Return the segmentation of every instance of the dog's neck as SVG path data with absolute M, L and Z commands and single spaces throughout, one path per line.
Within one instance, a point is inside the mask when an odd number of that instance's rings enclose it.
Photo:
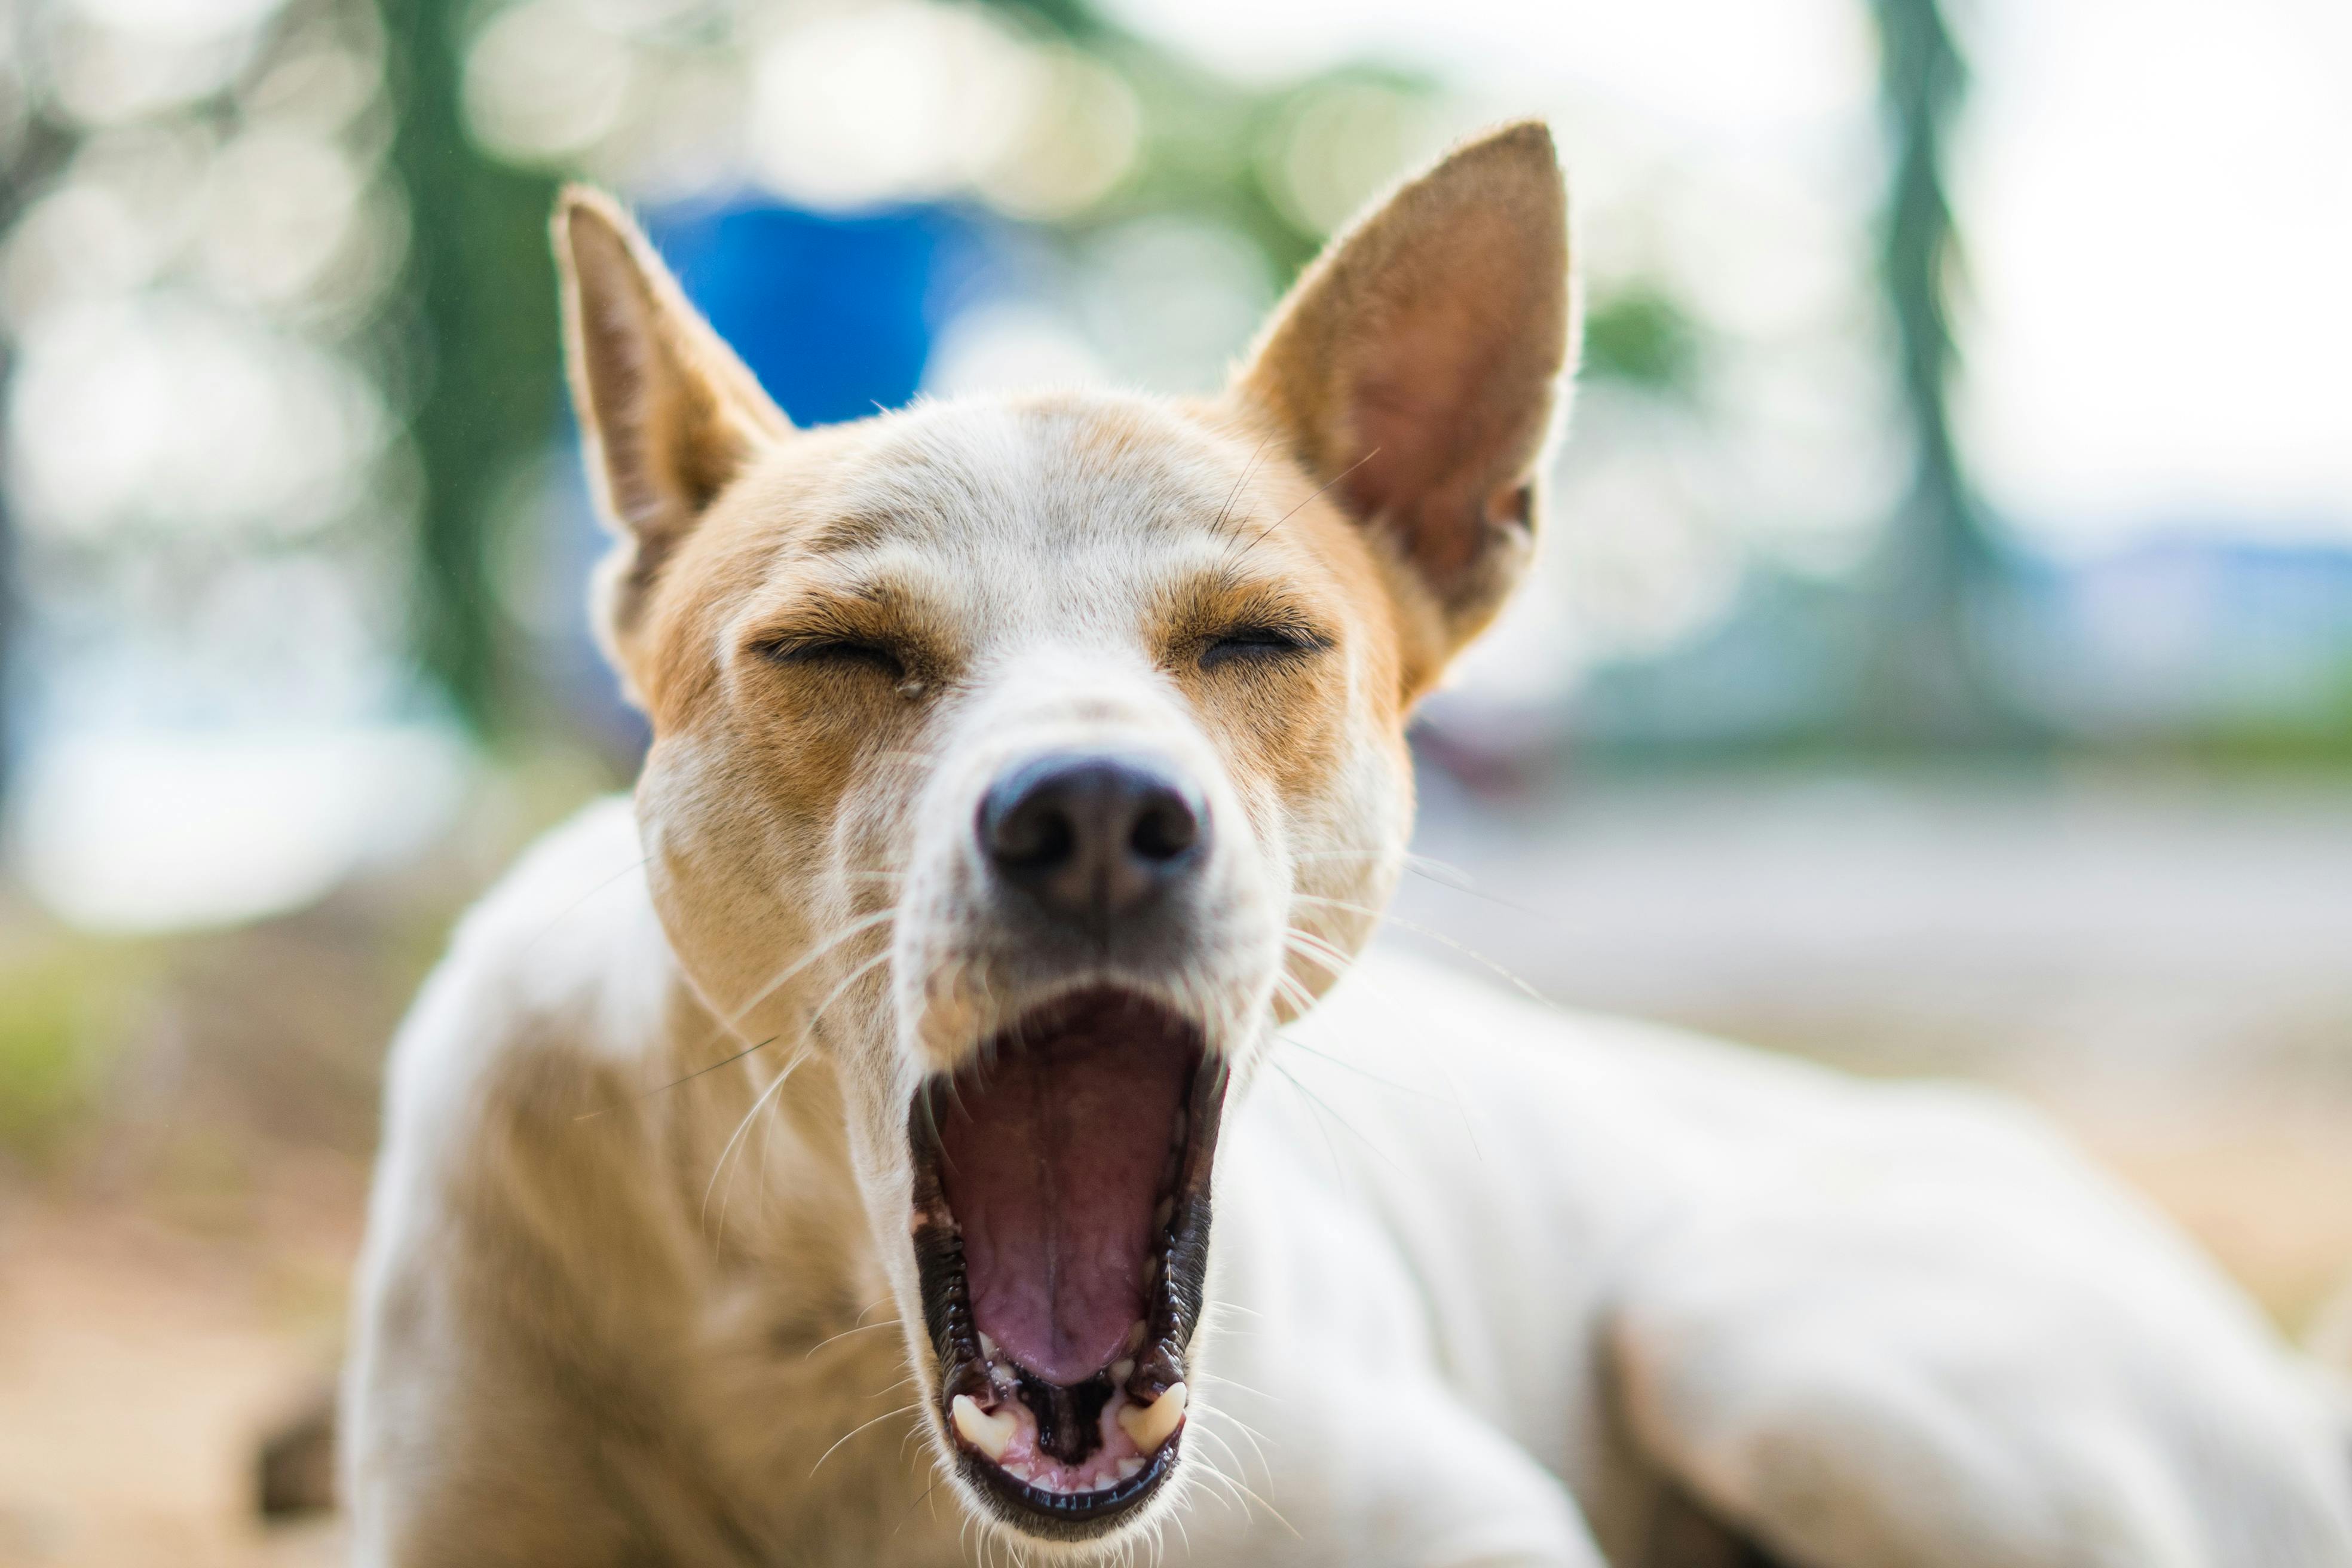
M 742 1267 L 776 1274 L 796 1294 L 823 1293 L 832 1282 L 822 1277 L 849 1263 L 879 1280 L 848 1145 L 846 1111 L 838 1074 L 822 1048 L 789 1030 L 751 1035 L 730 1028 L 681 980 L 672 997 L 663 1058 L 664 1121 L 680 1191 L 709 1259 L 724 1272 Z M 845 1257 L 843 1244 L 855 1237 L 856 1258 Z M 859 1306 L 879 1298 L 879 1286 Z
M 912 1509 L 932 1477 L 927 1446 L 907 1440 L 918 1425 L 905 1394 L 907 1347 L 853 1170 L 840 1076 L 822 1050 L 735 1037 L 681 981 L 671 1002 L 659 1082 L 668 1086 L 648 1099 L 648 1133 L 664 1160 L 688 1234 L 694 1363 L 700 1374 L 682 1381 L 705 1415 L 699 1426 L 718 1447 L 710 1461 L 788 1529 L 823 1539 L 873 1524 L 870 1507 L 852 1520 L 832 1517 L 838 1500 L 904 1497 L 908 1506 L 891 1510 L 889 1539 L 873 1544 L 919 1563 L 952 1547 L 933 1542 L 932 1520 Z

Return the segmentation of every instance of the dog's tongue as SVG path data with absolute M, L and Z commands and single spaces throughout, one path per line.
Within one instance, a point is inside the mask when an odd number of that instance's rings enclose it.
M 1165 1016 L 1132 998 L 1090 995 L 1024 1026 L 1020 1040 L 1001 1042 L 991 1061 L 942 1099 L 941 1184 L 961 1228 L 974 1322 L 1012 1358 L 1045 1380 L 1067 1386 L 1084 1382 L 1118 1357 L 1130 1324 L 1146 1314 L 1142 1271 L 1151 1253 L 1154 1218 L 1189 1063 Z

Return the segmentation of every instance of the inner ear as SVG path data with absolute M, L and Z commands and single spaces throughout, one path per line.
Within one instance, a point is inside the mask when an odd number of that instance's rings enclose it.
M 1438 611 L 1452 649 L 1492 617 L 1525 561 L 1535 523 L 1532 488 L 1570 354 L 1571 320 L 1565 195 L 1549 132 L 1528 122 L 1465 145 L 1400 190 L 1328 249 L 1283 304 L 1236 384 L 1238 393 L 1276 419 L 1299 458 L 1358 516 L 1396 549 Z

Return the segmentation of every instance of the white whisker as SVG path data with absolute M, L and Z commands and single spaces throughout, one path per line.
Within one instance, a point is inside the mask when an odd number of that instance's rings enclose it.
M 918 1410 L 920 1406 L 919 1402 L 906 1405 L 860 1424 L 834 1443 L 813 1466 L 810 1474 L 812 1478 L 826 1460 L 844 1445 L 861 1433 L 880 1423 Z

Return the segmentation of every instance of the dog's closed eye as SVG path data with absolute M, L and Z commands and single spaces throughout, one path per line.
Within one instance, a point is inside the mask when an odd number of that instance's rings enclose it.
M 857 637 L 820 635 L 782 637 L 760 645 L 761 657 L 781 664 L 808 665 L 844 669 L 868 669 L 887 676 L 895 680 L 904 680 L 908 675 L 907 661 L 898 651 L 883 642 Z
M 1234 625 L 1203 642 L 1198 659 L 1203 669 L 1244 661 L 1263 663 L 1293 660 L 1326 649 L 1328 640 L 1304 626 L 1273 623 Z

